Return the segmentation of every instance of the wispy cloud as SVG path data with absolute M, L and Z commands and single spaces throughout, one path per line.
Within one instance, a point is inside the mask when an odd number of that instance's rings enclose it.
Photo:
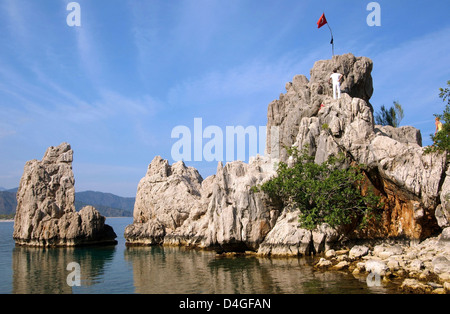
M 287 54 L 281 57 L 276 61 L 272 61 L 255 58 L 252 62 L 241 64 L 235 67 L 222 71 L 212 71 L 199 78 L 189 78 L 179 83 L 171 88 L 168 93 L 168 99 L 170 104 L 177 105 L 203 104 L 213 103 L 228 98 L 238 99 L 241 97 L 246 97 L 260 93 L 278 90 L 284 93 L 284 83 L 291 81 L 296 74 L 305 73 L 309 73 L 310 68 L 313 66 L 315 53 L 311 52 L 309 55 L 299 60 L 291 54 Z M 277 98 L 279 94 L 274 94 Z
M 450 26 L 403 42 L 396 46 L 378 53 L 372 57 L 374 61 L 374 67 L 373 74 L 375 91 L 371 101 L 377 111 L 381 105 L 391 106 L 394 100 L 398 100 L 402 105 L 405 112 L 405 118 L 401 125 L 411 125 L 420 129 L 425 145 L 430 145 L 429 134 L 434 132 L 434 123 L 433 114 L 443 112 L 443 104 L 438 96 L 440 87 L 444 86 L 450 75 L 448 65 L 450 61 Z

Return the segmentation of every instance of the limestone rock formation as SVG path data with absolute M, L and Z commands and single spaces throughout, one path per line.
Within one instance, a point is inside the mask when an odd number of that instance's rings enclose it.
M 202 179 L 198 171 L 193 168 L 187 168 L 182 161 L 170 166 L 167 160 L 163 160 L 160 156 L 156 156 L 149 166 L 146 175 L 140 182 L 138 186 L 134 211 L 134 223 L 126 228 L 125 233 L 128 243 L 141 244 L 162 244 L 166 235 L 170 234 L 180 227 L 189 216 L 197 217 L 203 214 L 201 203 L 201 189 Z
M 364 57 L 355 57 L 351 53 L 316 62 L 311 72 L 311 81 L 304 76 L 295 76 L 292 83 L 286 84 L 287 93 L 283 94 L 269 105 L 267 146 L 269 154 L 273 154 L 270 147 L 278 147 L 271 142 L 274 137 L 269 134 L 277 126 L 279 134 L 279 147 L 303 146 L 308 145 L 310 153 L 314 156 L 317 163 L 325 161 L 329 155 L 343 152 L 354 162 L 368 165 L 367 176 L 369 181 L 383 198 L 386 205 L 383 215 L 383 223 L 373 228 L 372 236 L 385 237 L 405 237 L 422 239 L 440 230 L 433 212 L 441 201 L 442 181 L 446 171 L 445 157 L 441 154 L 424 154 L 424 150 L 421 146 L 421 136 L 419 131 L 412 127 L 395 128 L 374 126 L 373 110 L 369 100 L 372 93 L 371 80 L 372 61 Z M 334 101 L 327 78 L 334 68 L 344 75 L 343 93 L 340 99 Z M 282 160 L 287 161 L 286 152 L 283 148 L 279 155 Z
M 269 161 L 259 157 L 254 159 L 248 164 L 238 161 L 223 165 L 219 162 L 217 174 L 203 180 L 195 168 L 187 167 L 181 161 L 171 165 L 165 160 L 158 156 L 150 163 L 146 176 L 139 182 L 134 212 L 134 222 L 125 229 L 125 236 L 128 245 L 139 244 L 193 245 L 205 248 L 214 248 L 220 251 L 241 251 L 249 249 L 256 250 L 259 244 L 272 228 L 277 217 L 277 211 L 269 206 L 264 205 L 264 195 L 251 192 L 251 187 L 261 182 L 274 174 L 274 166 Z
M 351 238 L 393 238 L 424 239 L 449 225 L 448 199 L 450 182 L 446 174 L 445 157 L 441 154 L 423 154 L 420 131 L 412 127 L 395 128 L 375 126 L 372 107 L 369 101 L 373 92 L 371 72 L 373 67 L 371 59 L 348 54 L 316 62 L 311 72 L 310 81 L 306 76 L 297 75 L 286 86 L 286 92 L 268 106 L 266 154 L 250 160 L 248 164 L 237 161 L 223 165 L 219 163 L 216 174 L 203 180 L 195 169 L 186 167 L 181 161 L 171 166 L 160 157 L 155 158 L 150 165 L 146 175 L 139 184 L 134 213 L 134 223 L 126 228 L 125 237 L 129 244 L 156 244 L 193 246 L 228 251 L 254 250 L 263 255 L 297 255 L 323 251 L 331 247 L 334 242 Z M 281 208 L 269 202 L 262 193 L 252 193 L 251 187 L 261 183 L 275 175 L 275 165 L 279 160 L 288 161 L 285 147 L 297 146 L 301 148 L 307 145 L 317 164 L 325 161 L 329 155 L 344 152 L 352 162 L 366 164 L 367 189 L 372 186 L 381 197 L 385 205 L 380 222 L 374 222 L 365 234 L 355 231 L 347 236 L 325 224 L 312 231 L 301 229 L 298 222 L 299 209 Z M 344 75 L 341 99 L 332 99 L 332 90 L 328 79 L 334 68 Z
M 15 218 L 13 237 L 18 245 L 50 247 L 48 246 L 74 246 L 98 243 L 115 243 L 116 235 L 110 226 L 104 224 L 105 220 L 92 206 L 86 206 L 79 212 L 75 211 L 74 203 L 75 199 L 74 178 L 72 170 L 73 152 L 69 144 L 63 143 L 57 147 L 48 148 L 42 160 L 31 160 L 26 163 L 17 194 L 17 208 Z

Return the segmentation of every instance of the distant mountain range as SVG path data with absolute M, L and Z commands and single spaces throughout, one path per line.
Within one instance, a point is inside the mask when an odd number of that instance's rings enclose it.
M 135 198 L 127 198 L 108 193 L 89 191 L 79 192 L 75 193 L 75 209 L 78 211 L 85 206 L 89 205 L 94 206 L 104 217 L 132 217 L 133 213 Z M 16 196 L 17 188 L 6 190 L 7 189 L 0 190 L 0 216 L 11 216 L 15 214 L 17 203 Z
M 118 196 L 110 193 L 106 193 L 90 191 L 86 191 L 84 192 L 79 192 L 75 193 L 75 206 L 77 211 L 83 207 L 87 205 L 91 205 L 95 207 L 103 216 L 108 217 L 132 217 L 134 208 L 135 198 L 127 198 Z

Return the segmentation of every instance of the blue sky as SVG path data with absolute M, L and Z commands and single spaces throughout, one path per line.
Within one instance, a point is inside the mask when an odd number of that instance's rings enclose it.
M 367 56 L 373 60 L 374 93 L 371 102 L 376 112 L 383 105 L 390 106 L 395 99 L 402 104 L 406 115 L 401 125 L 411 125 L 421 130 L 425 146 L 430 143 L 429 134 L 434 132 L 433 113 L 442 113 L 444 106 L 437 93 L 450 77 L 450 3 L 446 1 L 413 1 L 381 0 L 381 26 L 369 27 L 366 22 L 368 1 L 360 0 L 277 0 L 97 0 L 80 0 L 82 27 L 69 27 L 66 22 L 68 0 L 0 0 L 0 173 L 0 187 L 11 188 L 18 186 L 25 162 L 32 159 L 41 159 L 47 147 L 69 142 L 74 150 L 74 171 L 77 191 L 92 190 L 114 193 L 123 196 L 135 196 L 137 185 L 154 157 L 158 154 L 171 162 L 171 147 L 178 140 L 170 138 L 172 129 L 181 124 L 193 129 L 194 118 L 201 117 L 204 126 L 264 126 L 267 122 L 267 105 L 285 91 L 285 84 L 297 74 L 308 74 L 315 61 L 331 57 L 329 28 L 317 29 L 316 22 L 324 11 L 333 30 L 336 54 L 352 53 L 357 56 Z M 216 173 L 217 161 L 209 162 L 186 162 L 198 168 L 203 177 Z

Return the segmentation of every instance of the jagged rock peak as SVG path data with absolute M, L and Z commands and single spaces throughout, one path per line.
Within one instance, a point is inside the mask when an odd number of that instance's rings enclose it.
M 17 206 L 15 218 L 13 237 L 18 245 L 35 246 L 74 246 L 98 243 L 115 243 L 116 235 L 110 226 L 104 224 L 106 218 L 101 216 L 95 208 L 88 206 L 77 213 L 74 206 L 75 196 L 75 181 L 72 169 L 73 152 L 69 143 L 63 143 L 56 147 L 49 147 L 41 161 L 31 160 L 26 163 L 17 194 Z
M 420 131 L 410 126 L 398 128 L 375 126 L 372 107 L 369 100 L 373 92 L 371 72 L 373 65 L 370 59 L 347 54 L 342 56 L 336 56 L 329 60 L 317 61 L 311 71 L 311 81 L 302 75 L 294 77 L 293 82 L 286 85 L 287 94 L 283 94 L 269 105 L 268 114 L 267 141 L 268 153 L 273 156 L 279 154 L 281 160 L 286 161 L 288 156 L 284 147 L 309 147 L 309 153 L 315 157 L 315 162 L 320 163 L 326 160 L 328 156 L 342 153 L 350 157 L 350 161 L 367 165 L 367 175 L 369 180 L 383 197 L 385 208 L 383 225 L 373 230 L 381 237 L 407 237 L 423 239 L 439 231 L 438 223 L 433 214 L 440 200 L 446 169 L 444 154 L 425 154 L 421 144 L 421 136 Z M 334 69 L 343 75 L 343 81 L 341 85 L 342 94 L 340 99 L 333 99 L 332 87 L 328 80 Z M 271 131 L 275 129 L 279 136 L 272 136 Z M 279 151 L 273 151 L 272 147 L 280 147 Z
M 335 56 L 330 60 L 321 60 L 316 62 L 310 72 L 311 76 L 310 81 L 303 75 L 296 75 L 291 82 L 286 83 L 286 93 L 280 95 L 279 99 L 269 103 L 267 130 L 266 153 L 282 160 L 287 160 L 285 146 L 291 147 L 296 141 L 302 119 L 317 117 L 321 112 L 324 106 L 329 108 L 334 101 L 333 96 L 332 86 L 329 82 L 330 76 L 335 69 L 344 76 L 341 84 L 342 98 L 346 98 L 339 102 L 341 107 L 348 107 L 343 109 L 355 115 L 359 109 L 368 109 L 364 114 L 366 120 L 373 119 L 373 110 L 369 100 L 373 93 L 372 76 L 373 61 L 366 57 L 356 57 L 351 53 L 343 55 Z M 335 131 L 339 131 L 339 124 L 336 119 L 334 127 Z M 272 135 L 273 127 L 277 127 L 277 136 Z M 347 105 L 355 98 L 362 101 L 355 100 L 352 106 Z M 272 143 L 276 137 L 280 138 L 278 143 Z M 272 153 L 273 147 L 277 148 L 276 154 Z M 317 121 L 310 119 L 309 124 Z M 373 125 L 373 121 L 369 121 Z

